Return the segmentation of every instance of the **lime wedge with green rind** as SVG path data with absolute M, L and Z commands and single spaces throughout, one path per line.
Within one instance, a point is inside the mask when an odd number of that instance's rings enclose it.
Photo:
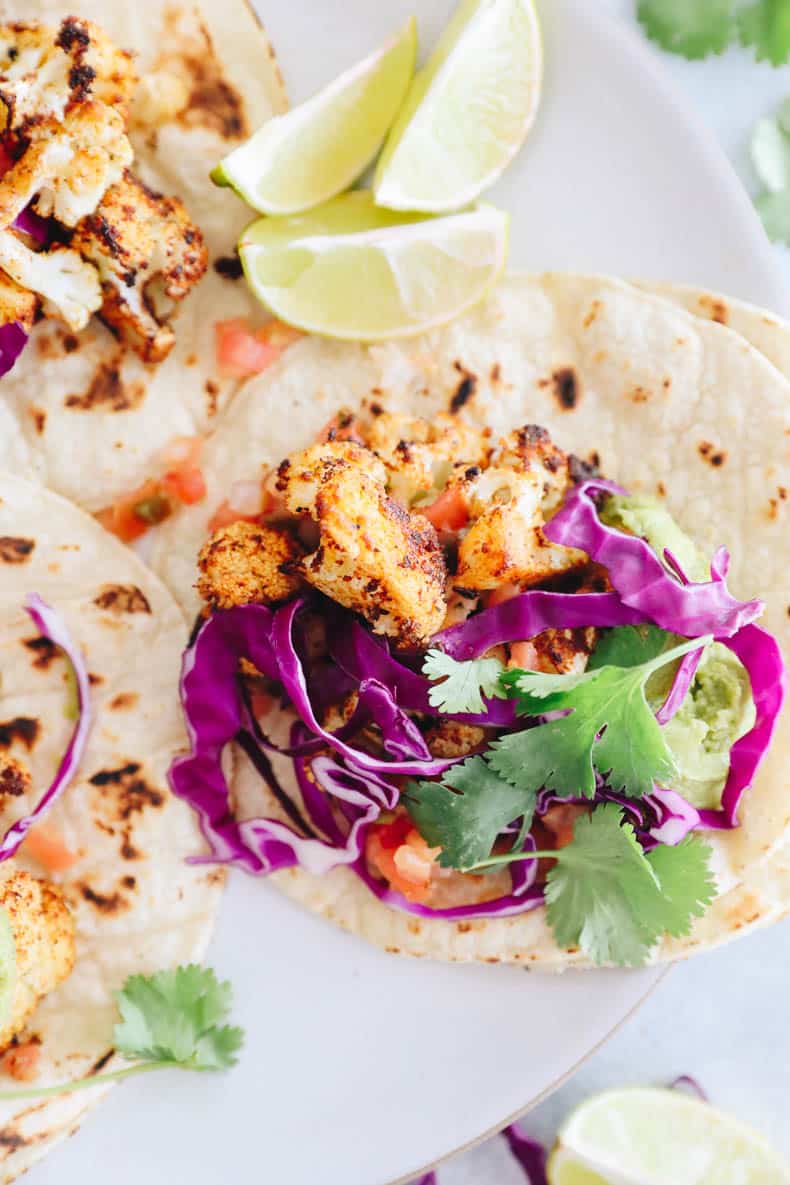
M 547 1174 L 550 1185 L 790 1185 L 790 1170 L 757 1132 L 706 1103 L 678 1091 L 650 1088 L 632 1088 L 601 1093 L 581 1104 L 564 1123 L 548 1161 Z
M 500 175 L 524 141 L 536 115 L 541 91 L 543 57 L 540 30 L 533 0 L 462 0 L 426 65 L 416 74 L 378 163 L 373 186 L 377 204 L 393 209 L 438 212 L 458 209 L 477 199 Z
M 504 269 L 507 253 L 508 215 L 486 204 L 448 217 L 430 218 L 378 209 L 367 191 L 345 194 L 306 214 L 258 220 L 243 233 L 238 249 L 249 285 L 262 303 L 278 318 L 301 329 L 331 337 L 363 341 L 414 335 L 450 320 L 481 300 Z
M 351 186 L 373 160 L 402 103 L 414 71 L 417 41 L 415 20 L 411 18 L 401 31 L 381 48 L 343 74 L 314 96 L 285 114 L 270 119 L 257 133 L 227 156 L 211 174 L 217 184 L 230 186 L 252 207 L 262 213 L 284 215 L 308 209 L 322 203 Z

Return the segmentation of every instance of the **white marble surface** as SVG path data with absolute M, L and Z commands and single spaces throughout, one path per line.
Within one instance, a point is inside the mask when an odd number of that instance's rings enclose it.
M 790 1126 L 787 1121 L 790 1092 L 790 1021 L 787 1009 L 787 985 L 790 974 L 790 918 L 786 922 L 674 968 L 639 1013 L 564 1086 L 526 1118 L 526 1126 L 538 1137 L 550 1141 L 559 1122 L 577 1102 L 597 1090 L 629 1084 L 664 1083 L 685 1072 L 698 1076 L 714 1101 L 763 1131 L 790 1159 Z M 718 138 L 751 193 L 757 187 L 748 156 L 748 141 L 754 122 L 790 93 L 790 66 L 777 69 L 756 62 L 748 52 L 733 49 L 721 57 L 692 64 L 656 51 L 665 69 Z M 453 1160 L 440 1171 L 440 1185 L 524 1185 L 501 1140 L 493 1140 Z M 605 7 L 636 28 L 635 0 L 590 0 Z M 776 247 L 777 259 L 786 274 L 790 312 L 790 251 Z

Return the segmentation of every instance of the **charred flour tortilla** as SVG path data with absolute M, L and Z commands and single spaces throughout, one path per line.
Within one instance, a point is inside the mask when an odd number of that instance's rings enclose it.
M 42 1038 L 40 1085 L 84 1077 L 107 1063 L 115 1009 L 111 993 L 133 972 L 149 972 L 203 956 L 221 889 L 222 873 L 186 866 L 184 856 L 195 850 L 198 834 L 191 811 L 169 795 L 165 771 L 185 739 L 174 691 L 186 632 L 182 616 L 168 593 L 135 556 L 69 503 L 23 480 L 0 475 L 0 752 L 18 757 L 31 771 L 34 791 L 48 786 L 73 729 L 73 692 L 62 655 L 42 639 L 21 606 L 34 590 L 59 612 L 86 658 L 91 681 L 94 721 L 79 775 L 46 817 L 79 860 L 65 873 L 50 875 L 62 888 L 76 922 L 77 954 L 73 973 L 40 1004 L 28 1029 Z M 0 1104 L 0 1182 L 11 1180 L 75 1127 L 81 1113 L 99 1100 L 106 1088 L 51 1100 Z M 17 797 L 3 813 L 3 831 L 27 808 Z M 46 871 L 24 856 L 24 846 L 15 862 L 40 877 Z M 2 1078 L 2 1089 L 14 1089 L 14 1080 Z
M 74 12 L 99 24 L 119 48 L 134 50 L 142 87 L 160 95 L 174 80 L 190 94 L 187 106 L 173 119 L 158 125 L 146 120 L 149 107 L 138 92 L 130 135 L 135 151 L 134 171 L 153 189 L 181 197 L 209 247 L 209 271 L 182 305 L 174 322 L 176 346 L 159 367 L 146 367 L 134 353 L 124 349 L 95 317 L 84 332 L 74 335 L 52 320 L 40 324 L 14 370 L 0 381 L 0 468 L 35 478 L 92 512 L 108 505 L 149 477 L 158 451 L 175 436 L 206 432 L 239 383 L 217 375 L 213 326 L 217 320 L 251 315 L 259 309 L 243 282 L 219 273 L 232 267 L 237 236 L 250 219 L 250 212 L 230 191 L 217 189 L 207 177 L 211 168 L 237 142 L 286 105 L 281 76 L 264 33 L 245 0 L 208 0 L 200 12 L 193 4 L 105 4 L 92 0 L 76 5 L 64 0 L 0 0 L 0 19 L 56 23 Z
M 310 443 L 338 408 L 367 404 L 427 418 L 448 409 L 502 433 L 528 421 L 544 425 L 560 446 L 601 465 L 604 472 L 630 489 L 664 496 L 676 520 L 709 554 L 722 543 L 733 552 L 731 590 L 740 597 L 759 595 L 768 603 L 763 623 L 789 652 L 786 490 L 790 489 L 790 384 L 764 357 L 731 330 L 619 282 L 594 276 L 512 277 L 478 310 L 447 328 L 417 340 L 366 347 L 307 339 L 293 346 L 284 360 L 247 388 L 233 404 L 205 452 L 208 501 L 180 514 L 156 533 L 152 562 L 191 615 L 197 610 L 195 558 L 208 533 L 208 521 L 233 481 L 257 478 L 261 468 Z M 557 949 L 541 911 L 506 919 L 456 923 L 417 919 L 380 905 L 350 871 L 338 870 L 318 880 L 296 870 L 277 875 L 279 885 L 307 906 L 386 947 L 410 953 L 460 959 L 495 958 L 564 967 L 579 957 Z M 778 737 L 741 809 L 742 826 L 734 832 L 710 834 L 722 894 L 688 939 L 664 944 L 655 957 L 672 958 L 782 914 L 788 899 L 787 855 L 781 850 L 790 822 L 787 746 L 780 726 Z M 248 814 L 277 813 L 264 796 L 259 778 L 240 760 L 237 790 Z

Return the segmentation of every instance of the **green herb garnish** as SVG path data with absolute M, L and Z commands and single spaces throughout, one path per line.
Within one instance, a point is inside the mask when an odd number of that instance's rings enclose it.
M 427 652 L 422 669 L 424 674 L 431 680 L 443 680 L 429 689 L 428 698 L 432 706 L 445 713 L 481 713 L 486 711 L 482 696 L 489 698 L 505 698 L 507 693 L 500 684 L 500 679 L 505 667 L 495 658 L 484 658 L 463 662 L 458 661 L 438 649 L 432 649 Z
M 120 1069 L 53 1086 L 0 1093 L 0 1100 L 44 1097 L 70 1093 L 152 1070 L 171 1068 L 198 1071 L 213 1071 L 227 1069 L 234 1065 L 244 1037 L 242 1029 L 225 1023 L 230 1011 L 232 992 L 231 983 L 219 981 L 212 969 L 192 964 L 148 975 L 130 976 L 116 996 L 121 1018 L 114 1028 L 113 1041 L 117 1052 L 134 1063 Z

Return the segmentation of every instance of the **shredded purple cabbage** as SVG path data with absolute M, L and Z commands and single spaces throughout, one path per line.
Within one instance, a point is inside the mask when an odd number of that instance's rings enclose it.
M 528 1185 L 548 1185 L 546 1170 L 547 1153 L 543 1145 L 528 1135 L 522 1124 L 517 1122 L 510 1125 L 501 1133 L 507 1143 L 512 1154 L 523 1171 Z
M 12 369 L 28 341 L 28 334 L 20 322 L 10 322 L 0 325 L 0 376 L 4 375 Z
M 689 690 L 703 656 L 705 647 L 701 646 L 698 650 L 690 651 L 683 655 L 679 663 L 672 686 L 664 702 L 656 713 L 656 720 L 662 726 L 669 722 L 680 708 Z
M 760 616 L 764 608 L 761 601 L 740 602 L 730 594 L 726 584 L 728 557 L 724 548 L 717 552 L 711 565 L 711 581 L 702 583 L 683 583 L 673 577 L 650 546 L 642 539 L 605 525 L 599 518 L 594 497 L 596 493 L 623 493 L 622 488 L 609 481 L 593 479 L 581 483 L 568 494 L 562 508 L 545 526 L 544 533 L 551 542 L 581 549 L 593 559 L 607 568 L 610 579 L 625 605 L 639 611 L 641 621 L 652 621 L 668 631 L 687 637 L 697 637 L 710 634 L 721 640 L 731 636 Z
M 35 213 L 31 206 L 27 206 L 17 217 L 11 225 L 16 229 L 28 235 L 39 245 L 45 245 L 49 240 L 51 236 L 50 220 L 46 219 Z
M 703 1102 L 708 1102 L 709 1098 L 708 1094 L 700 1084 L 697 1079 L 690 1075 L 684 1074 L 676 1078 L 669 1084 L 667 1089 L 682 1091 L 693 1095 Z
M 25 605 L 26 611 L 41 634 L 60 649 L 66 656 L 74 673 L 77 692 L 77 722 L 53 780 L 31 813 L 18 819 L 8 830 L 0 843 L 0 860 L 6 860 L 14 855 L 22 843 L 30 827 L 41 819 L 67 788 L 74 776 L 83 757 L 92 721 L 89 676 L 83 655 L 74 643 L 62 618 L 38 594 L 30 594 Z
M 744 792 L 749 789 L 770 745 L 785 698 L 787 686 L 787 674 L 779 645 L 773 636 L 757 625 L 749 624 L 740 629 L 733 637 L 721 639 L 722 643 L 733 652 L 746 669 L 749 676 L 756 714 L 754 727 L 736 742 L 731 749 L 729 773 L 722 794 L 721 810 L 704 810 L 700 812 L 701 826 L 717 829 L 730 829 L 738 826 L 738 809 Z

